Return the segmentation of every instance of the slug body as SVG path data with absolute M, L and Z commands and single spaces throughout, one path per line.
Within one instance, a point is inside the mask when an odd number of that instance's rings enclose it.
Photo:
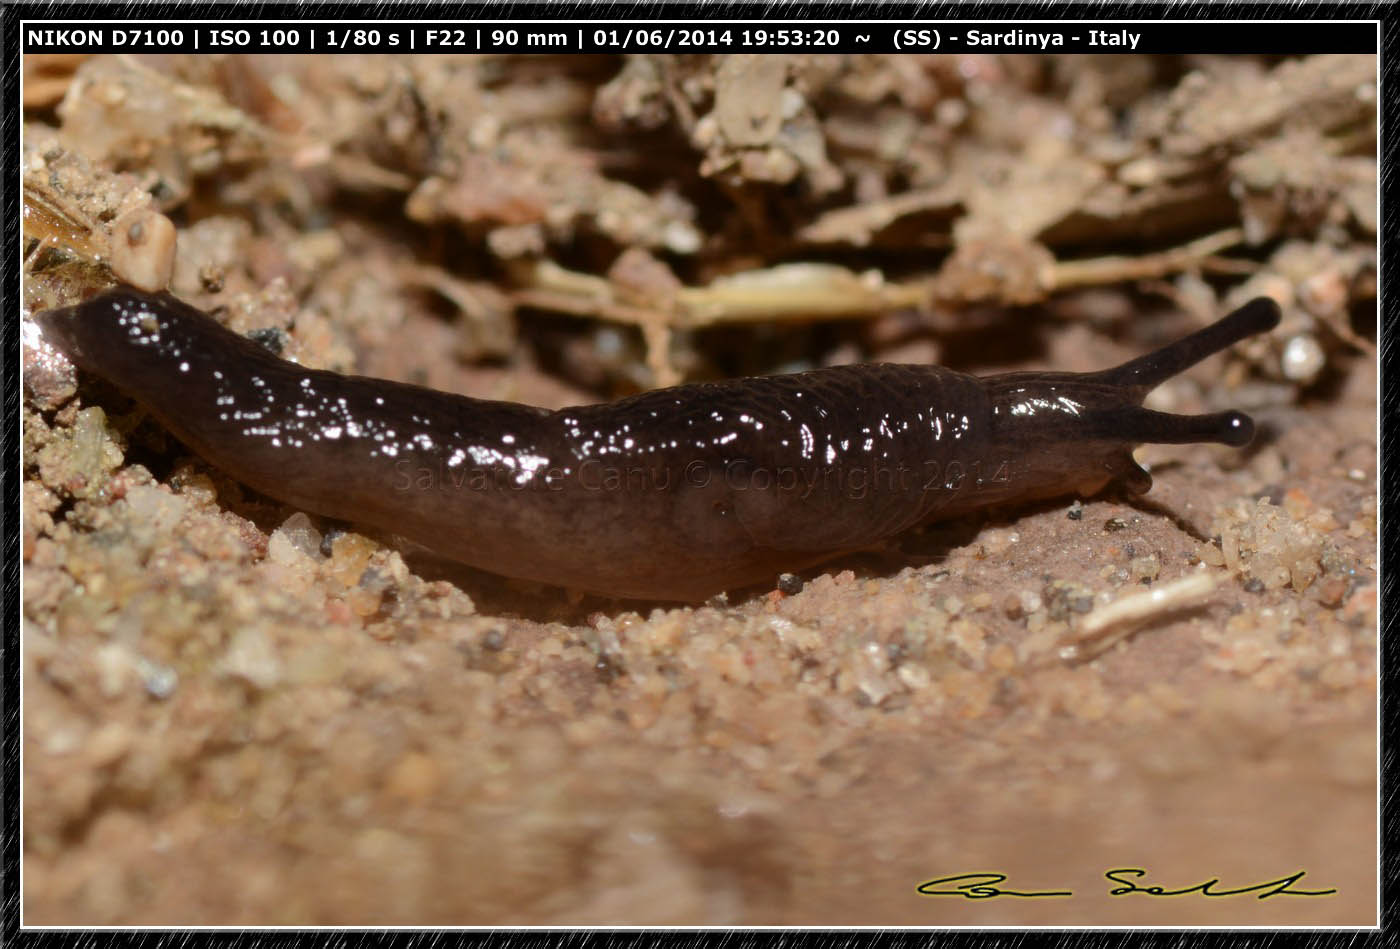
M 1094 373 L 1024 372 L 978 377 L 931 366 L 862 365 L 657 390 L 612 403 L 550 411 L 517 404 L 473 399 L 405 384 L 307 369 L 278 358 L 174 297 L 119 289 L 36 316 L 46 336 L 80 366 L 128 392 L 194 451 L 241 482 L 292 507 L 393 532 L 455 559 L 491 572 L 621 597 L 692 601 L 873 545 L 918 524 L 997 504 L 1096 492 L 1115 480 L 1136 494 L 1150 489 L 1151 479 L 1131 458 L 1132 447 L 1143 442 L 1247 444 L 1253 423 L 1239 412 L 1180 417 L 1141 408 L 1143 396 L 1166 378 L 1245 337 L 1276 326 L 1279 308 L 1261 297 L 1186 339 L 1116 368 Z

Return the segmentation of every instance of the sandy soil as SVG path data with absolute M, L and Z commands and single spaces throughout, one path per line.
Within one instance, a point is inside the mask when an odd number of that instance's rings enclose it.
M 1244 408 L 1261 426 L 1251 448 L 1149 446 L 1138 454 L 1156 480 L 1146 499 L 1069 499 L 938 526 L 768 587 L 689 606 L 613 602 L 472 572 L 398 540 L 311 518 L 243 488 L 169 437 L 127 398 L 37 345 L 24 353 L 24 920 L 30 924 L 1088 924 L 1371 925 L 1376 913 L 1376 470 L 1374 61 L 1370 58 L 940 57 L 877 58 L 131 59 L 37 62 L 25 109 L 26 310 L 41 310 L 112 283 L 122 215 L 149 208 L 175 223 L 172 290 L 303 363 L 556 407 L 674 382 L 859 361 L 934 361 L 968 370 L 1104 367 L 1158 345 L 1263 292 L 1284 306 L 1282 327 L 1163 386 L 1149 405 L 1181 413 Z M 1317 896 L 1110 895 L 1114 868 L 1146 869 L 1139 886 L 1241 888 L 1290 876 Z M 920 894 L 921 883 L 973 872 L 1006 874 L 1004 888 L 1074 895 L 983 899 Z M 1096 628 L 1110 604 L 1154 590 L 1185 591 L 1202 576 L 1210 591 L 1173 599 L 1136 624 Z

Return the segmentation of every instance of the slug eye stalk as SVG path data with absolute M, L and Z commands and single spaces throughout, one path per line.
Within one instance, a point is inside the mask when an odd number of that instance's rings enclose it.
M 1113 368 L 1091 375 L 1095 381 L 1125 388 L 1140 390 L 1138 401 L 1149 391 L 1173 376 L 1247 338 L 1273 329 L 1279 324 L 1281 316 L 1278 304 L 1265 296 L 1254 299 L 1212 324 L 1178 341 Z
M 1210 325 L 1184 338 L 1141 357 L 1094 375 L 1095 380 L 1132 391 L 1134 402 L 1139 403 L 1151 389 L 1194 365 L 1244 339 L 1271 330 L 1279 324 L 1281 317 L 1279 305 L 1268 297 L 1257 297 Z M 1105 421 L 1117 435 L 1138 443 L 1174 444 L 1212 442 L 1238 447 L 1249 444 L 1254 435 L 1254 423 L 1248 415 L 1235 411 L 1196 416 L 1163 413 L 1131 405 L 1111 413 Z

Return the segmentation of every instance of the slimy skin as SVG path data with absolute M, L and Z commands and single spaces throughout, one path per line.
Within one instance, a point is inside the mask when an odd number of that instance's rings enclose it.
M 1114 480 L 1135 494 L 1149 490 L 1152 479 L 1130 457 L 1137 443 L 1216 442 L 1242 447 L 1252 439 L 1253 422 L 1240 412 L 1182 417 L 1141 408 L 1146 392 L 1191 364 L 1278 323 L 1278 306 L 1261 297 L 1189 337 L 1116 368 L 1094 373 L 1023 372 L 977 377 L 933 366 L 872 364 L 655 390 L 612 403 L 550 411 L 518 404 L 474 399 L 401 383 L 307 369 L 277 357 L 172 296 L 120 288 L 36 317 L 46 337 L 78 365 L 128 393 L 197 454 L 253 489 L 302 510 L 392 532 L 482 570 L 615 597 L 693 602 L 874 545 L 916 525 L 997 505 L 1099 491 Z

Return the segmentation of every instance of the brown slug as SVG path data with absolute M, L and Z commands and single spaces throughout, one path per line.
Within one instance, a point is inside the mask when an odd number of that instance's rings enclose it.
M 1033 371 L 978 377 L 934 366 L 871 364 L 662 389 L 614 402 L 553 411 L 444 393 L 412 385 L 308 369 L 285 361 L 172 296 L 116 288 L 75 306 L 38 313 L 43 334 L 76 363 L 133 396 L 189 447 L 239 481 L 295 508 L 392 532 L 485 571 L 618 597 L 694 601 L 870 546 L 919 524 L 1001 504 L 1097 492 L 1114 480 L 1134 494 L 1148 491 L 1152 479 L 1130 456 L 1137 443 L 1215 442 L 1242 447 L 1252 439 L 1253 422 L 1239 411 L 1187 417 L 1148 410 L 1140 405 L 1151 388 L 1212 354 L 1278 324 L 1279 306 L 1261 297 L 1182 340 L 1112 369 L 1089 373 Z

